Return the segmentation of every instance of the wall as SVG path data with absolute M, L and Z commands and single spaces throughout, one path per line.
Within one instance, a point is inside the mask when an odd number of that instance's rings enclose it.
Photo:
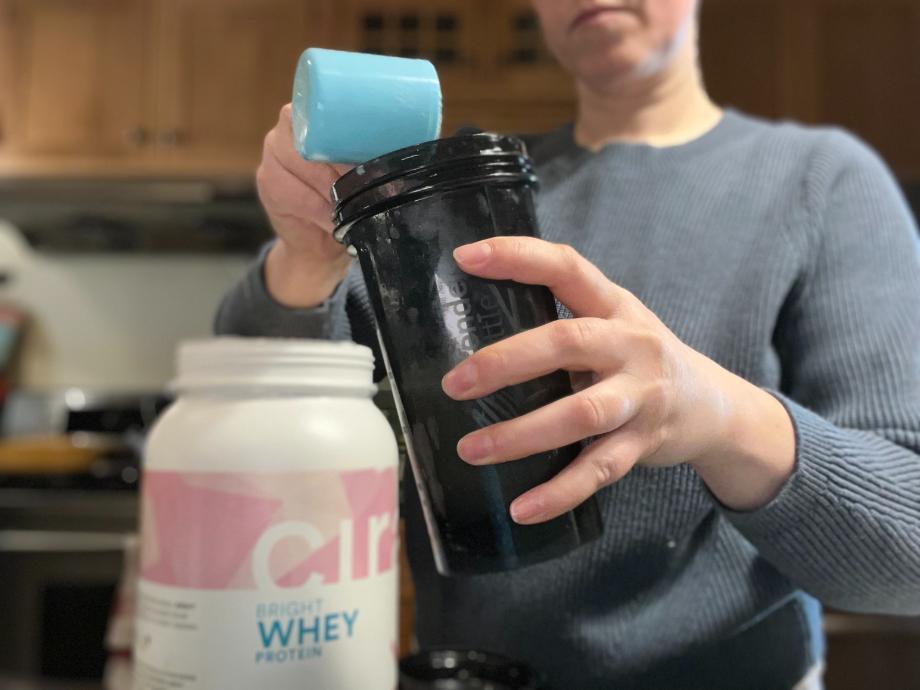
M 43 390 L 72 386 L 121 391 L 160 389 L 173 376 L 173 356 L 176 344 L 183 339 L 209 336 L 213 316 L 223 293 L 239 278 L 249 260 L 245 257 L 226 255 L 180 257 L 149 255 L 43 255 L 31 251 L 15 228 L 0 220 L 0 271 L 11 275 L 11 281 L 0 288 L 0 302 L 16 304 L 30 315 L 20 363 L 20 388 Z

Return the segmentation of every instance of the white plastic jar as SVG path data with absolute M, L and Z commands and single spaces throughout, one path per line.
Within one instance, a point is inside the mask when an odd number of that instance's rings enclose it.
M 143 475 L 141 556 L 135 653 L 137 690 L 305 690 L 391 690 L 396 686 L 398 581 L 397 446 L 389 423 L 372 402 L 372 351 L 354 344 L 323 341 L 220 338 L 181 345 L 178 356 L 177 400 L 163 415 L 149 435 Z

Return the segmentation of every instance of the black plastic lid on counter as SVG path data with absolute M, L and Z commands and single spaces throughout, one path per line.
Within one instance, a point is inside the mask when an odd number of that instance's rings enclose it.
M 400 663 L 400 690 L 549 690 L 537 673 L 523 663 L 516 662 L 499 655 L 473 650 L 449 650 L 445 649 L 421 652 L 403 659 Z

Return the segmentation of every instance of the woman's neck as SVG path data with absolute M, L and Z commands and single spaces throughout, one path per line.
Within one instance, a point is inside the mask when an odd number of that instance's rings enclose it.
M 647 144 L 660 147 L 673 146 L 691 141 L 703 135 L 719 122 L 722 112 L 710 99 L 703 85 L 695 53 L 695 41 L 687 40 L 680 53 L 665 67 L 652 75 L 613 85 L 600 85 L 577 82 L 578 112 L 574 134 L 577 143 L 587 149 L 596 150 L 607 144 L 615 141 Z

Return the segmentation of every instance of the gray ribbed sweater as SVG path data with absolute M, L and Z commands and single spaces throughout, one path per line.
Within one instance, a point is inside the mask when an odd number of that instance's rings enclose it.
M 812 662 L 819 653 L 800 613 L 758 641 L 735 643 L 800 589 L 835 607 L 859 611 L 920 614 L 920 258 L 914 221 L 884 165 L 866 147 L 841 131 L 769 124 L 729 111 L 715 129 L 690 144 L 662 149 L 618 142 L 593 154 L 576 146 L 569 127 L 529 141 L 542 183 L 537 209 L 544 238 L 571 244 L 619 284 L 633 292 L 685 342 L 732 371 L 778 395 L 791 413 L 797 433 L 797 470 L 779 496 L 765 508 L 744 515 L 721 508 L 689 466 L 636 470 L 599 494 L 606 526 L 605 538 L 567 558 L 514 573 L 466 578 L 440 578 L 434 571 L 416 505 L 407 509 L 408 546 L 417 588 L 420 642 L 484 647 L 527 660 L 546 671 L 557 690 L 630 687 L 781 688 L 786 681 L 766 677 L 798 652 Z M 346 338 L 372 344 L 371 313 L 357 269 L 324 306 L 314 310 L 286 310 L 266 295 L 259 262 L 225 300 L 217 317 L 218 333 Z M 716 663 L 690 665 L 682 680 L 653 670 L 707 653 Z M 749 682 L 726 671 L 739 667 L 761 668 Z

